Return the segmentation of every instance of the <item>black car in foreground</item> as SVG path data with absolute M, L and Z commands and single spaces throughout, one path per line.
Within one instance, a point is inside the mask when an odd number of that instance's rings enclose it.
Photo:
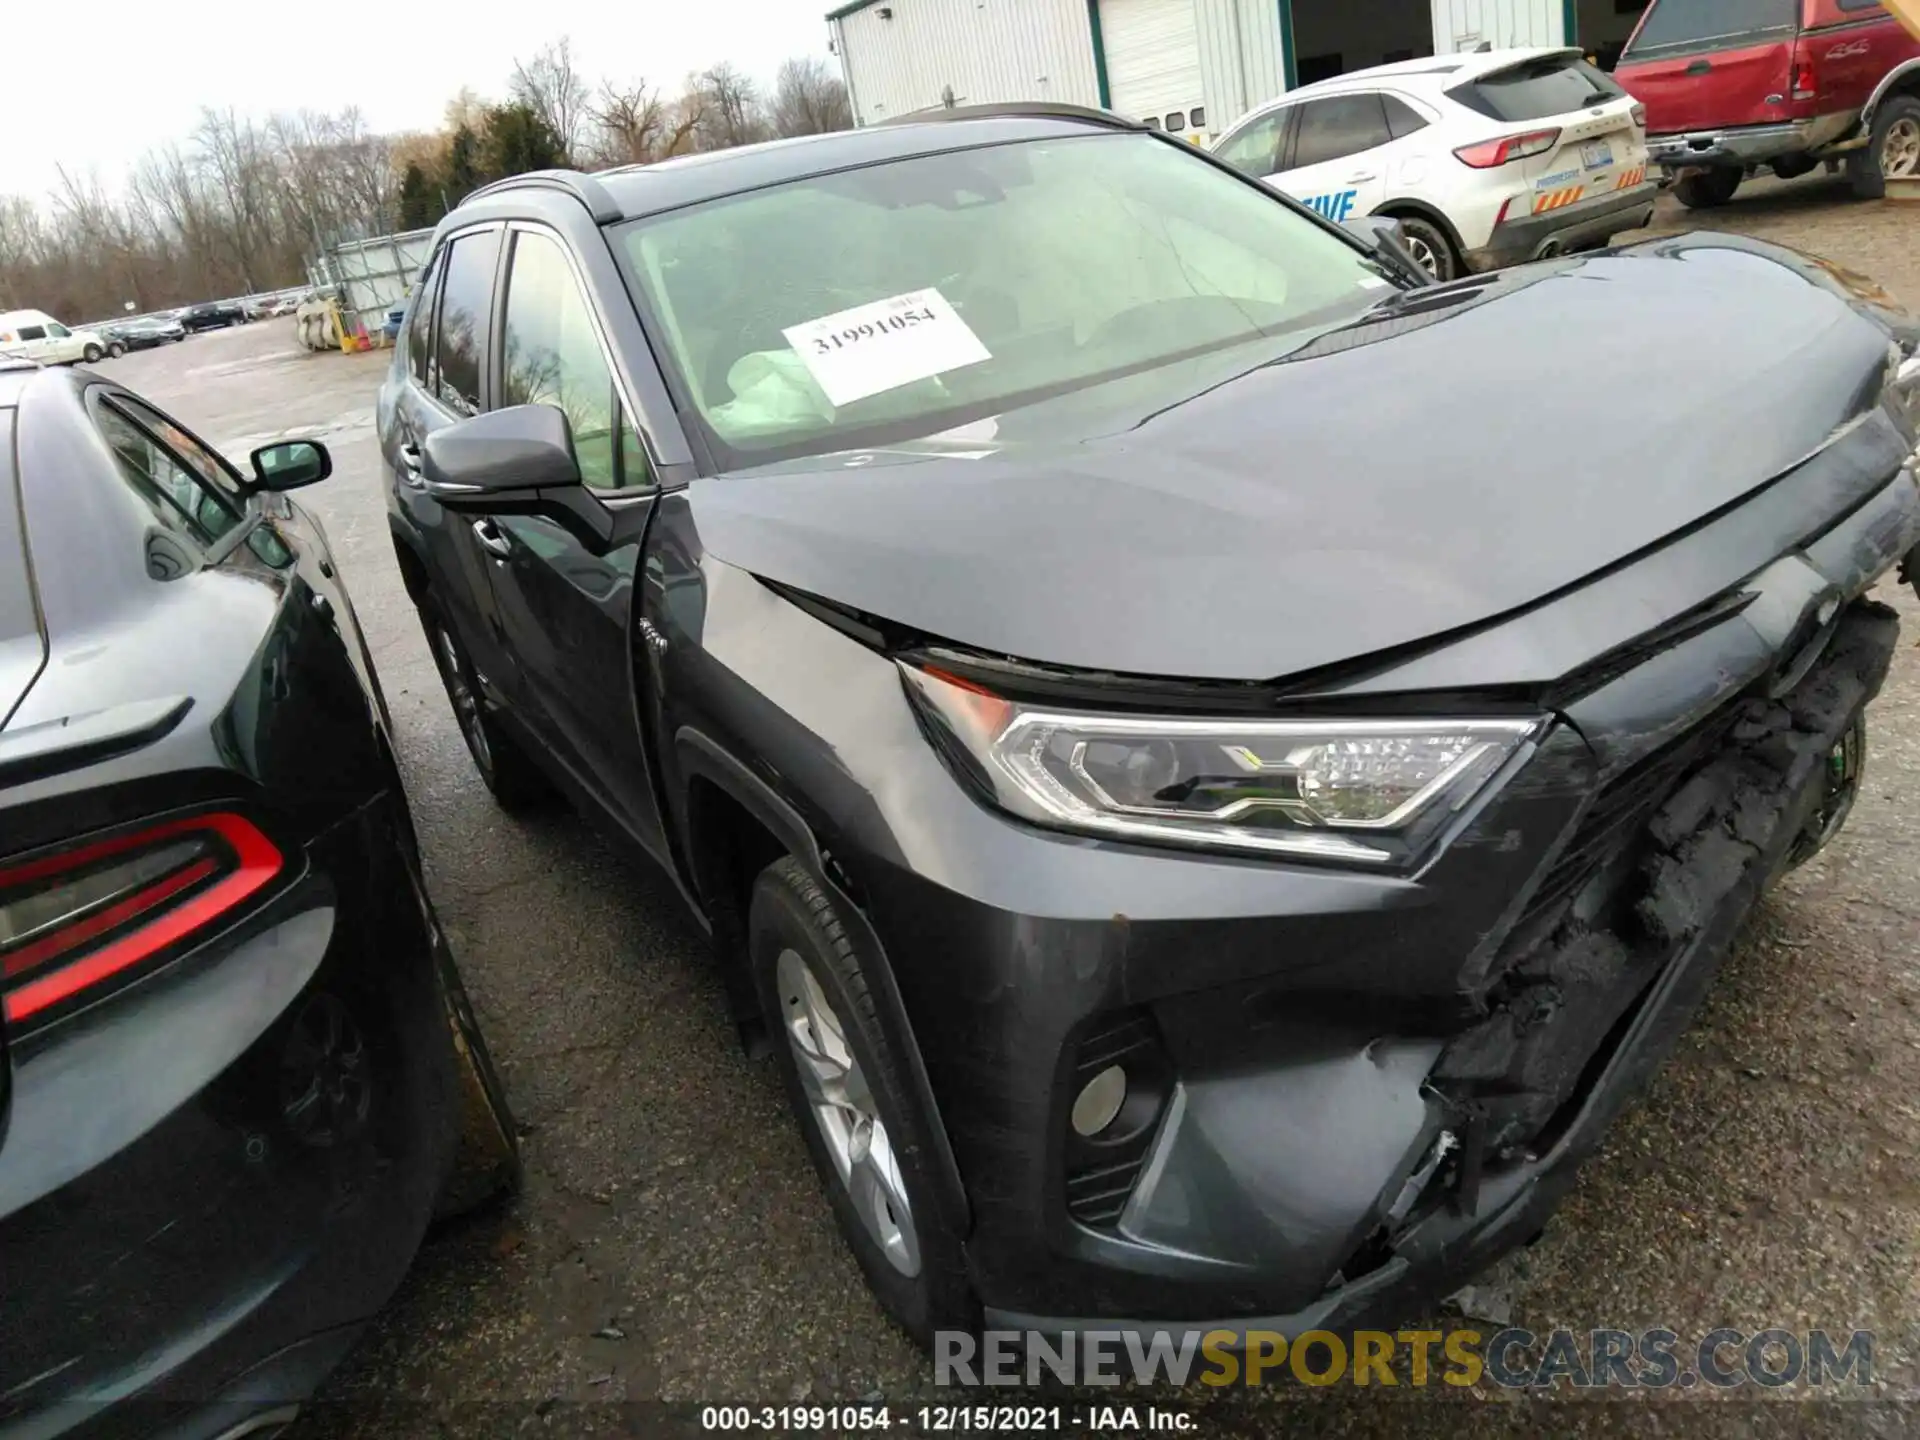
M 1866 280 L 1783 249 L 1728 236 L 1677 238 L 1441 285 L 1179 141 L 1091 112 L 958 113 L 603 174 L 526 176 L 474 194 L 443 221 L 379 404 L 397 552 L 479 771 L 504 804 L 556 785 L 665 865 L 712 934 L 741 1025 L 767 1031 L 843 1231 L 886 1308 L 923 1341 L 940 1326 L 1280 1329 L 1403 1317 L 1538 1231 L 1580 1162 L 1672 1044 L 1768 882 L 1830 838 L 1853 799 L 1870 702 L 1896 654 L 1896 615 L 1867 595 L 1918 543 L 1916 325 Z
M 245 324 L 249 318 L 239 303 L 224 302 L 205 302 L 188 307 L 177 317 L 185 332 L 191 334 L 214 328 L 226 328 Z
M 385 712 L 351 608 L 317 524 L 282 492 L 325 478 L 331 463 L 320 445 L 294 441 L 259 450 L 247 478 L 152 405 L 83 371 L 0 368 L 0 1436 L 233 1436 L 287 1418 L 398 1284 L 430 1220 L 513 1182 L 515 1135 L 422 878 Z

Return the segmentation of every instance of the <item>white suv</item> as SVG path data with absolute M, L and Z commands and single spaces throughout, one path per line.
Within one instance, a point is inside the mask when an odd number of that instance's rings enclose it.
M 1358 71 L 1291 92 L 1239 121 L 1213 148 L 1218 157 L 1269 183 L 1338 223 L 1378 213 L 1400 219 L 1409 247 L 1439 279 L 1607 243 L 1617 233 L 1648 224 L 1658 187 L 1648 177 L 1644 108 L 1576 50 L 1532 48 L 1433 57 Z
M 125 348 L 122 342 L 94 331 L 70 329 L 38 309 L 0 313 L 0 355 L 16 356 L 45 364 L 95 363 L 104 357 L 121 355 Z

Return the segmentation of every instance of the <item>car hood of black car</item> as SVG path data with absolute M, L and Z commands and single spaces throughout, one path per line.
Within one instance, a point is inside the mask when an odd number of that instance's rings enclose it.
M 1511 273 L 1437 314 L 1340 332 L 1274 364 L 1173 368 L 1009 412 L 926 441 L 733 473 L 692 487 L 701 541 L 721 561 L 935 639 L 1044 664 L 1141 675 L 1248 680 L 1276 679 L 1440 637 L 1521 610 L 1644 551 L 1761 488 L 1819 450 L 1875 400 L 1889 355 L 1889 333 L 1811 267 L 1740 241 L 1607 254 Z

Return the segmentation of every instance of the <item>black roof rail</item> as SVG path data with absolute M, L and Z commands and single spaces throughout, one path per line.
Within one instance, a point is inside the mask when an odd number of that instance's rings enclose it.
M 1151 127 L 1110 111 L 1072 104 L 1041 102 L 1002 102 L 952 107 L 936 107 L 887 118 L 877 123 L 883 125 L 1010 117 L 1045 118 L 1072 120 L 1109 129 L 1143 131 Z
M 622 218 L 625 212 L 602 184 L 593 176 L 573 170 L 556 169 L 523 173 L 492 182 L 471 192 L 461 203 L 494 194 L 525 188 L 551 190 L 568 194 L 585 206 L 596 224 L 607 224 Z

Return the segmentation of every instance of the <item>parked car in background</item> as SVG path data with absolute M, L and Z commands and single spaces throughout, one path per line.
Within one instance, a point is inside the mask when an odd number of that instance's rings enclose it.
M 125 344 L 111 335 L 89 329 L 71 329 L 40 310 L 18 310 L 0 313 L 0 356 L 11 356 L 51 365 L 96 362 L 107 356 L 117 356 L 125 351 Z
M 1292 195 L 1334 221 L 1379 214 L 1399 219 L 1408 245 L 1438 279 L 1607 243 L 1615 234 L 1647 225 L 1658 189 L 1649 179 L 1640 106 L 1576 50 L 1534 48 L 1428 58 L 1362 70 L 1297 89 L 1237 122 L 1213 148 L 1222 159 Z
M 129 350 L 151 348 L 183 339 L 187 331 L 179 321 L 163 316 L 149 316 L 114 323 L 106 327 L 106 333 L 118 340 Z
M 1100 111 L 985 107 L 589 176 L 550 172 L 477 190 L 442 221 L 377 403 L 395 553 L 479 776 L 505 806 L 561 791 L 660 862 L 710 929 L 736 1020 L 767 1037 L 839 1227 L 885 1309 L 924 1344 L 941 1328 L 1339 1331 L 1422 1313 L 1501 1253 L 1531 1239 L 1680 1033 L 1769 884 L 1838 831 L 1859 784 L 1867 710 L 1899 647 L 1897 614 L 1867 591 L 1920 549 L 1920 325 L 1846 272 L 1738 235 L 1681 236 L 1438 284 L 1188 143 Z M 1584 176 L 1583 145 L 1625 135 L 1620 101 L 1542 106 L 1594 82 L 1557 65 L 1501 96 L 1478 134 L 1446 137 L 1441 154 L 1529 137 Z
M 244 324 L 248 318 L 242 308 L 237 302 L 224 301 L 220 302 L 205 302 L 187 307 L 179 316 L 184 327 L 189 333 Z
M 1676 197 L 1691 208 L 1710 208 L 1730 201 L 1745 177 L 1763 168 L 1792 179 L 1827 161 L 1845 164 L 1856 195 L 1879 199 L 1891 179 L 1920 179 L 1920 42 L 1877 0 L 1653 0 L 1613 74 L 1646 107 L 1651 158 L 1673 178 Z
M 241 1436 L 306 1396 L 399 1283 L 430 1220 L 512 1185 L 517 1173 L 516 1134 L 423 879 L 384 704 L 354 612 L 318 525 L 286 492 L 325 479 L 331 462 L 320 444 L 295 440 L 259 449 L 244 474 L 154 405 L 86 373 L 0 367 L 0 1178 L 0 1433 Z

